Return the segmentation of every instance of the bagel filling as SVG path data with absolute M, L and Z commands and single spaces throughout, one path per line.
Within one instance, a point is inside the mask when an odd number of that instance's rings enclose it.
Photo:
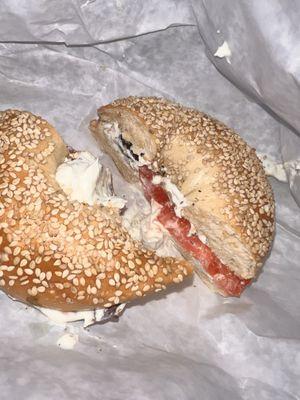
M 104 206 L 122 209 L 126 205 L 126 200 L 115 196 L 113 188 L 112 175 L 109 169 L 104 167 L 100 162 L 98 158 L 87 152 L 75 152 L 60 165 L 58 167 L 56 173 L 56 179 L 59 184 L 70 200 L 76 200 L 90 205 L 99 204 Z

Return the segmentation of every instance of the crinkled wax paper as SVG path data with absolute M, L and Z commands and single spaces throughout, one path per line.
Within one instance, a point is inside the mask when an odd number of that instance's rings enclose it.
M 258 100 L 297 130 L 296 119 L 288 118 L 288 112 L 294 110 L 299 92 L 296 82 L 295 62 L 292 66 L 295 76 L 287 67 L 288 53 L 299 44 L 294 42 L 284 51 L 288 38 L 293 39 L 296 30 L 291 17 L 281 6 L 281 20 L 265 18 L 263 26 L 258 18 L 267 8 L 259 8 L 263 2 L 253 2 L 252 13 L 248 2 L 242 1 L 229 12 L 221 1 L 219 13 L 211 14 L 205 1 L 193 1 L 193 7 L 186 1 L 132 1 L 128 0 L 94 1 L 31 1 L 1 0 L 0 5 L 0 109 L 13 108 L 26 109 L 42 115 L 55 125 L 67 143 L 77 149 L 90 151 L 107 162 L 107 157 L 101 155 L 87 128 L 89 120 L 95 116 L 97 107 L 117 97 L 131 95 L 153 95 L 166 96 L 214 115 L 234 128 L 260 152 L 266 154 L 276 162 L 299 157 L 298 136 L 239 91 L 253 85 L 252 71 L 256 71 L 255 89 L 261 95 Z M 238 299 L 225 299 L 210 292 L 197 278 L 184 283 L 179 290 L 160 295 L 151 301 L 142 301 L 126 308 L 119 321 L 96 325 L 84 331 L 80 322 L 57 327 L 36 310 L 0 294 L 0 376 L 0 399 L 140 399 L 271 400 L 300 399 L 300 302 L 298 297 L 300 280 L 300 213 L 288 185 L 271 178 L 277 202 L 277 232 L 272 252 L 258 280 Z M 239 38 L 234 35 L 235 27 L 240 36 L 244 33 L 238 10 L 243 10 L 249 36 L 253 35 L 252 47 L 260 45 L 266 35 L 273 40 L 264 42 L 268 53 L 265 57 L 246 47 L 238 48 Z M 236 87 L 221 75 L 209 60 L 225 39 L 232 51 L 229 65 L 225 58 L 217 60 L 218 68 L 235 83 Z M 288 87 L 287 74 L 295 84 L 288 97 L 283 85 Z M 282 71 L 280 82 L 272 81 L 275 66 Z M 72 336 L 71 345 L 63 346 L 66 334 Z M 216 33 L 212 34 L 211 25 L 223 35 L 219 41 Z M 68 46 L 53 42 L 62 42 L 84 46 Z M 114 169 L 117 183 L 122 181 Z M 275 43 L 283 44 L 279 50 Z
M 300 10 L 300 3 L 296 1 L 287 2 L 276 0 L 261 1 L 257 0 L 250 1 L 232 0 L 215 0 L 205 1 L 191 0 L 201 36 L 206 46 L 207 53 L 210 59 L 223 74 L 241 89 L 255 99 L 261 105 L 276 115 L 296 133 L 295 136 L 282 125 L 281 130 L 284 136 L 282 146 L 282 156 L 290 185 L 291 191 L 300 207 L 300 111 L 300 26 L 299 22 Z M 214 56 L 216 49 L 225 42 L 229 45 L 231 56 L 225 60 Z

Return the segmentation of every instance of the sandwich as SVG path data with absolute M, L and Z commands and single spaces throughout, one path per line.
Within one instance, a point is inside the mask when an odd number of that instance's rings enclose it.
M 181 253 L 194 267 L 202 280 L 213 290 L 224 296 L 240 296 L 243 291 L 258 275 L 272 245 L 275 225 L 275 209 L 273 192 L 265 174 L 262 164 L 255 151 L 236 133 L 217 120 L 197 110 L 183 106 L 165 99 L 152 97 L 129 97 L 116 100 L 110 104 L 100 107 L 98 111 L 98 119 L 91 121 L 90 128 L 103 151 L 109 154 L 125 179 L 130 183 L 139 185 L 148 201 L 155 207 L 157 220 L 169 234 Z

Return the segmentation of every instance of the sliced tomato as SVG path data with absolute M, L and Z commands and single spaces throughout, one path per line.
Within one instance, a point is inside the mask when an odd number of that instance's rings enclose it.
M 162 206 L 157 218 L 160 223 L 167 229 L 170 234 L 183 249 L 191 254 L 196 259 L 200 262 L 202 267 L 212 279 L 215 286 L 221 290 L 224 295 L 235 296 L 239 296 L 247 285 L 252 281 L 249 279 L 243 279 L 234 274 L 227 266 L 223 264 L 210 248 L 201 241 L 197 235 L 189 235 L 191 228 L 190 222 L 185 218 L 181 218 L 176 215 L 174 206 L 166 190 L 160 185 L 153 184 L 154 173 L 146 166 L 142 166 L 139 170 L 140 179 L 143 187 L 146 198 L 150 201 L 152 199 Z

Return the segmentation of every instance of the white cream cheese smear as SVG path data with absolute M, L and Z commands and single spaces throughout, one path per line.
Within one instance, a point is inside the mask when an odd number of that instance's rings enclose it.
M 58 347 L 59 347 L 65 350 L 72 350 L 75 346 L 78 341 L 78 335 L 70 333 L 66 333 L 68 334 L 65 334 L 58 339 L 56 343 Z
M 172 183 L 168 178 L 160 176 L 161 175 L 155 175 L 152 179 L 152 183 L 155 185 L 160 185 L 170 194 L 174 207 L 175 212 L 178 217 L 182 217 L 182 210 L 186 207 L 188 206 L 188 202 L 184 196 L 174 183 Z
M 36 307 L 53 322 L 59 325 L 63 325 L 69 322 L 74 322 L 83 320 L 84 322 L 83 326 L 85 328 L 97 322 L 101 321 L 104 315 L 105 309 L 90 310 L 86 311 L 70 312 L 64 312 L 52 309 L 48 309 L 43 307 Z
M 256 152 L 258 157 L 259 157 L 263 164 L 264 169 L 267 176 L 271 176 L 282 182 L 287 182 L 287 175 L 284 166 L 285 165 L 281 163 L 277 163 L 270 158 L 265 154 Z
M 108 320 L 112 317 L 116 317 L 120 316 L 124 309 L 127 303 L 122 303 L 116 307 L 111 311 L 108 309 L 100 309 L 72 312 L 63 312 L 58 310 L 50 309 L 42 307 L 35 307 L 42 313 L 51 321 L 56 324 L 61 325 L 65 325 L 66 323 L 80 321 L 84 321 L 83 327 L 86 328 L 98 322 Z
M 57 168 L 56 175 L 56 179 L 63 190 L 68 196 L 70 200 L 77 201 L 91 205 L 98 204 L 111 207 L 122 208 L 126 205 L 126 201 L 113 195 L 113 191 L 111 174 L 109 170 L 101 165 L 98 158 L 87 152 L 78 152 L 78 156 L 74 159 L 67 159 Z
M 231 64 L 230 58 L 232 54 L 232 53 L 227 41 L 224 41 L 222 45 L 218 47 L 218 48 L 214 54 L 215 57 L 221 58 L 225 58 L 228 63 Z

